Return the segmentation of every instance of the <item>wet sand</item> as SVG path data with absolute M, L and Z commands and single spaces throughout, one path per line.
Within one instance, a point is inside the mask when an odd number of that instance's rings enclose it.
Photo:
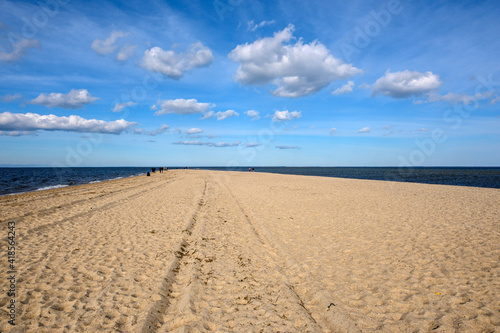
M 255 173 L 189 170 L 173 170 L 165 173 L 30 193 L 0 197 L 1 247 L 7 248 L 8 221 L 16 222 L 16 327 L 8 324 L 8 265 L 6 251 L 1 265 L 0 332 L 206 332 L 360 332 L 495 332 L 500 331 L 500 190 L 493 189 Z

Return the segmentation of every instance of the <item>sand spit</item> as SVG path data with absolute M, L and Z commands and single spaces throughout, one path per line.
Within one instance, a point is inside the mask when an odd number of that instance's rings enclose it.
M 207 332 L 372 332 L 500 332 L 500 190 L 476 188 L 254 173 L 186 170 L 174 170 L 165 173 L 17 195 L 0 197 L 1 247 L 7 248 L 8 221 L 16 223 L 16 326 L 10 326 L 7 306 L 10 302 L 6 251 L 1 265 L 0 332 Z

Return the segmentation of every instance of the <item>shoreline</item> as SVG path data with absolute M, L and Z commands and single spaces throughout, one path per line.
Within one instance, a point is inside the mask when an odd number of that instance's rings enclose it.
M 497 189 L 313 176 L 306 177 L 258 172 L 218 172 L 202 170 L 172 170 L 162 173 L 0 197 L 2 241 L 6 241 L 8 222 L 16 222 L 16 328 L 29 332 L 44 330 L 150 332 L 174 331 L 180 329 L 208 331 L 216 330 L 239 331 L 249 327 L 295 332 L 360 331 L 410 331 L 420 329 L 442 331 L 490 331 L 500 329 L 500 265 L 498 261 L 500 237 L 500 193 Z M 3 282 L 0 300 L 0 330 L 9 332 L 7 285 Z M 5 263 L 0 266 L 3 276 L 9 270 Z
M 453 186 L 464 187 L 479 188 L 500 189 L 499 187 L 478 186 L 455 184 L 443 184 L 419 181 L 400 181 L 392 179 L 376 179 L 334 176 L 318 175 L 300 174 L 282 173 L 262 171 L 255 171 L 256 173 L 261 174 L 300 176 L 342 179 L 362 180 L 377 181 L 401 183 L 422 184 L 434 185 Z M 146 172 L 140 174 L 136 174 L 129 176 L 106 179 L 71 185 L 60 184 L 36 189 L 22 192 L 9 193 L 5 194 L 0 194 L 0 197 L 44 191 L 68 187 L 78 186 L 111 181 L 114 180 L 124 179 L 134 177 L 145 176 Z M 246 170 L 215 170 L 199 168 L 190 168 L 191 171 L 204 171 L 227 172 L 241 172 L 246 173 Z M 456 169 L 460 169 L 463 167 L 422 167 L 419 169 L 429 169 L 442 168 L 447 169 L 451 168 Z M 466 167 L 470 169 L 498 169 L 498 167 Z M 166 173 L 176 170 L 186 170 L 182 168 L 178 168 L 174 169 L 169 169 Z M 368 169 L 377 168 L 383 169 L 387 167 L 366 167 Z M 353 167 L 363 169 L 365 167 Z M 289 168 L 295 168 L 294 166 Z M 329 166 L 324 168 L 330 168 Z M 338 168 L 344 168 L 343 166 Z M 396 166 L 394 169 L 398 169 Z

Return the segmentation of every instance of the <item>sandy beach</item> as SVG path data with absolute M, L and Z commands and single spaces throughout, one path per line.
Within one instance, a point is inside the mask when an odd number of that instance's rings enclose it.
M 326 332 L 500 332 L 500 190 L 494 189 L 272 174 L 194 170 L 174 170 L 168 172 L 86 185 L 0 197 L 2 249 L 7 248 L 9 222 L 15 222 L 15 297 L 9 297 L 9 268 L 6 249 L 1 263 L 0 332 Z M 9 304 L 15 299 L 15 327 L 9 324 Z

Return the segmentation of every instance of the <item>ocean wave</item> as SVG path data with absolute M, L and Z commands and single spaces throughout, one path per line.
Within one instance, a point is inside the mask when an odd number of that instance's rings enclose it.
M 61 188 L 69 186 L 70 185 L 66 185 L 58 184 L 59 185 L 48 186 L 36 189 L 35 191 L 49 190 L 52 189 Z

